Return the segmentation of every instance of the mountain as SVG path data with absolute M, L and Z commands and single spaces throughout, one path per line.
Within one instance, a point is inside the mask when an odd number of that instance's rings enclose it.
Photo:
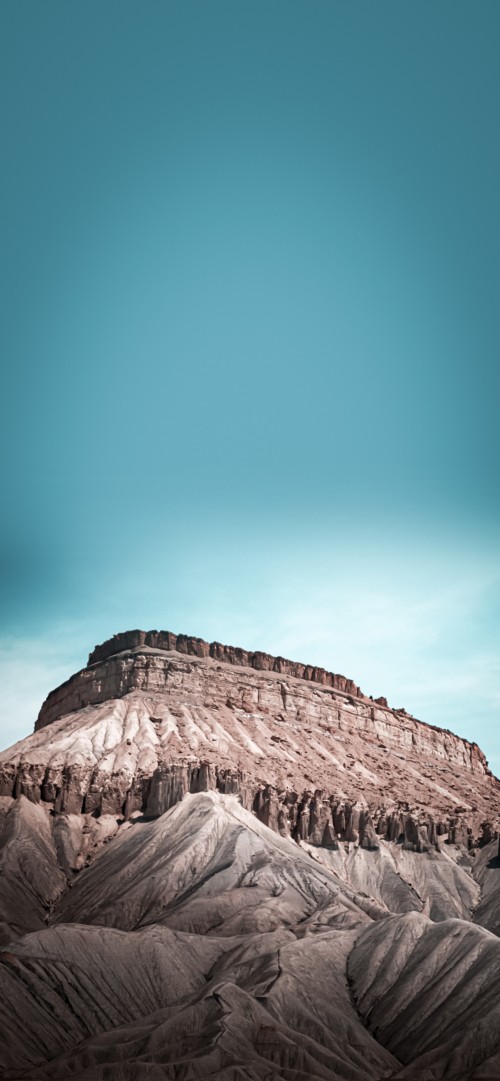
M 171 1081 L 207 1078 L 237 1081 L 340 1081 L 485 1081 L 500 1077 L 500 880 L 498 850 L 500 787 L 478 746 L 364 695 L 354 681 L 318 668 L 172 633 L 132 631 L 116 636 L 91 652 L 88 665 L 50 695 L 42 706 L 33 734 L 0 755 L 0 1068 L 6 1081 Z
M 491 839 L 492 827 L 500 812 L 500 788 L 478 746 L 437 727 L 416 720 L 403 709 L 389 709 L 385 700 L 365 697 L 353 681 L 318 668 L 168 632 L 133 632 L 116 636 L 90 653 L 88 666 L 49 695 L 40 712 L 34 734 L 0 756 L 0 793 L 51 803 L 58 813 L 161 814 L 186 793 L 210 789 L 239 794 L 245 807 L 254 810 L 262 821 L 283 833 L 319 844 L 332 845 L 338 839 L 376 846 L 378 837 L 404 841 L 419 850 L 445 834 L 465 844 Z

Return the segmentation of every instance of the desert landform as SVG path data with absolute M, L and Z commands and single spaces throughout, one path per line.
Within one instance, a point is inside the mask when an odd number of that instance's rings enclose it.
M 477 745 L 365 694 L 353 680 L 317 667 L 171 632 L 133 631 L 119 634 L 93 650 L 86 666 L 46 698 L 31 734 L 0 754 L 0 1073 L 6 1081 L 454 1081 L 497 1081 L 500 1077 L 500 784 Z

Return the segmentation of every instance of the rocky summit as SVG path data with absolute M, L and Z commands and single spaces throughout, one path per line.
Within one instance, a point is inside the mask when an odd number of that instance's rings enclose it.
M 500 1076 L 500 786 L 477 745 L 365 695 L 352 679 L 309 665 L 166 631 L 121 633 L 93 650 L 85 667 L 47 697 L 30 736 L 0 754 L 0 1071 L 6 1081 L 194 1081 L 204 1078 L 225 1081 L 497 1081 Z

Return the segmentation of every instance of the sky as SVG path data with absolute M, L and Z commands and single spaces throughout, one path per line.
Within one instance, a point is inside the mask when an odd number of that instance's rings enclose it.
M 499 401 L 500 155 L 500 6 L 493 2 L 370 0 L 181 0 L 5 0 L 0 9 L 1 249 L 2 481 L 0 672 L 0 741 L 4 747 L 30 732 L 45 694 L 84 664 L 90 648 L 116 632 L 137 627 L 167 629 L 291 657 L 347 674 L 372 694 L 479 743 L 500 775 L 500 469 Z

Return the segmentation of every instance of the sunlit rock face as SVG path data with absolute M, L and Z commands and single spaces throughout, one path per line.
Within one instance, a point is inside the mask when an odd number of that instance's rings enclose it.
M 129 814 L 139 810 L 153 817 L 163 813 L 187 792 L 210 790 L 239 794 L 244 805 L 280 833 L 330 847 L 340 839 L 375 848 L 380 837 L 420 850 L 444 837 L 469 846 L 484 837 L 485 822 L 492 829 L 500 809 L 500 789 L 477 745 L 365 697 L 353 680 L 303 664 L 167 632 L 134 632 L 118 635 L 91 653 L 88 666 L 49 695 L 40 712 L 35 733 L 0 757 L 0 793 L 51 803 L 58 812 Z
M 383 1081 L 492 1081 L 500 1076 L 500 862 L 497 855 L 500 788 L 478 746 L 366 697 L 352 680 L 310 666 L 166 632 L 131 632 L 94 649 L 88 666 L 47 697 L 33 734 L 0 755 L 0 1073 L 8 1081 L 141 1081 L 219 1079 L 226 1081 Z

